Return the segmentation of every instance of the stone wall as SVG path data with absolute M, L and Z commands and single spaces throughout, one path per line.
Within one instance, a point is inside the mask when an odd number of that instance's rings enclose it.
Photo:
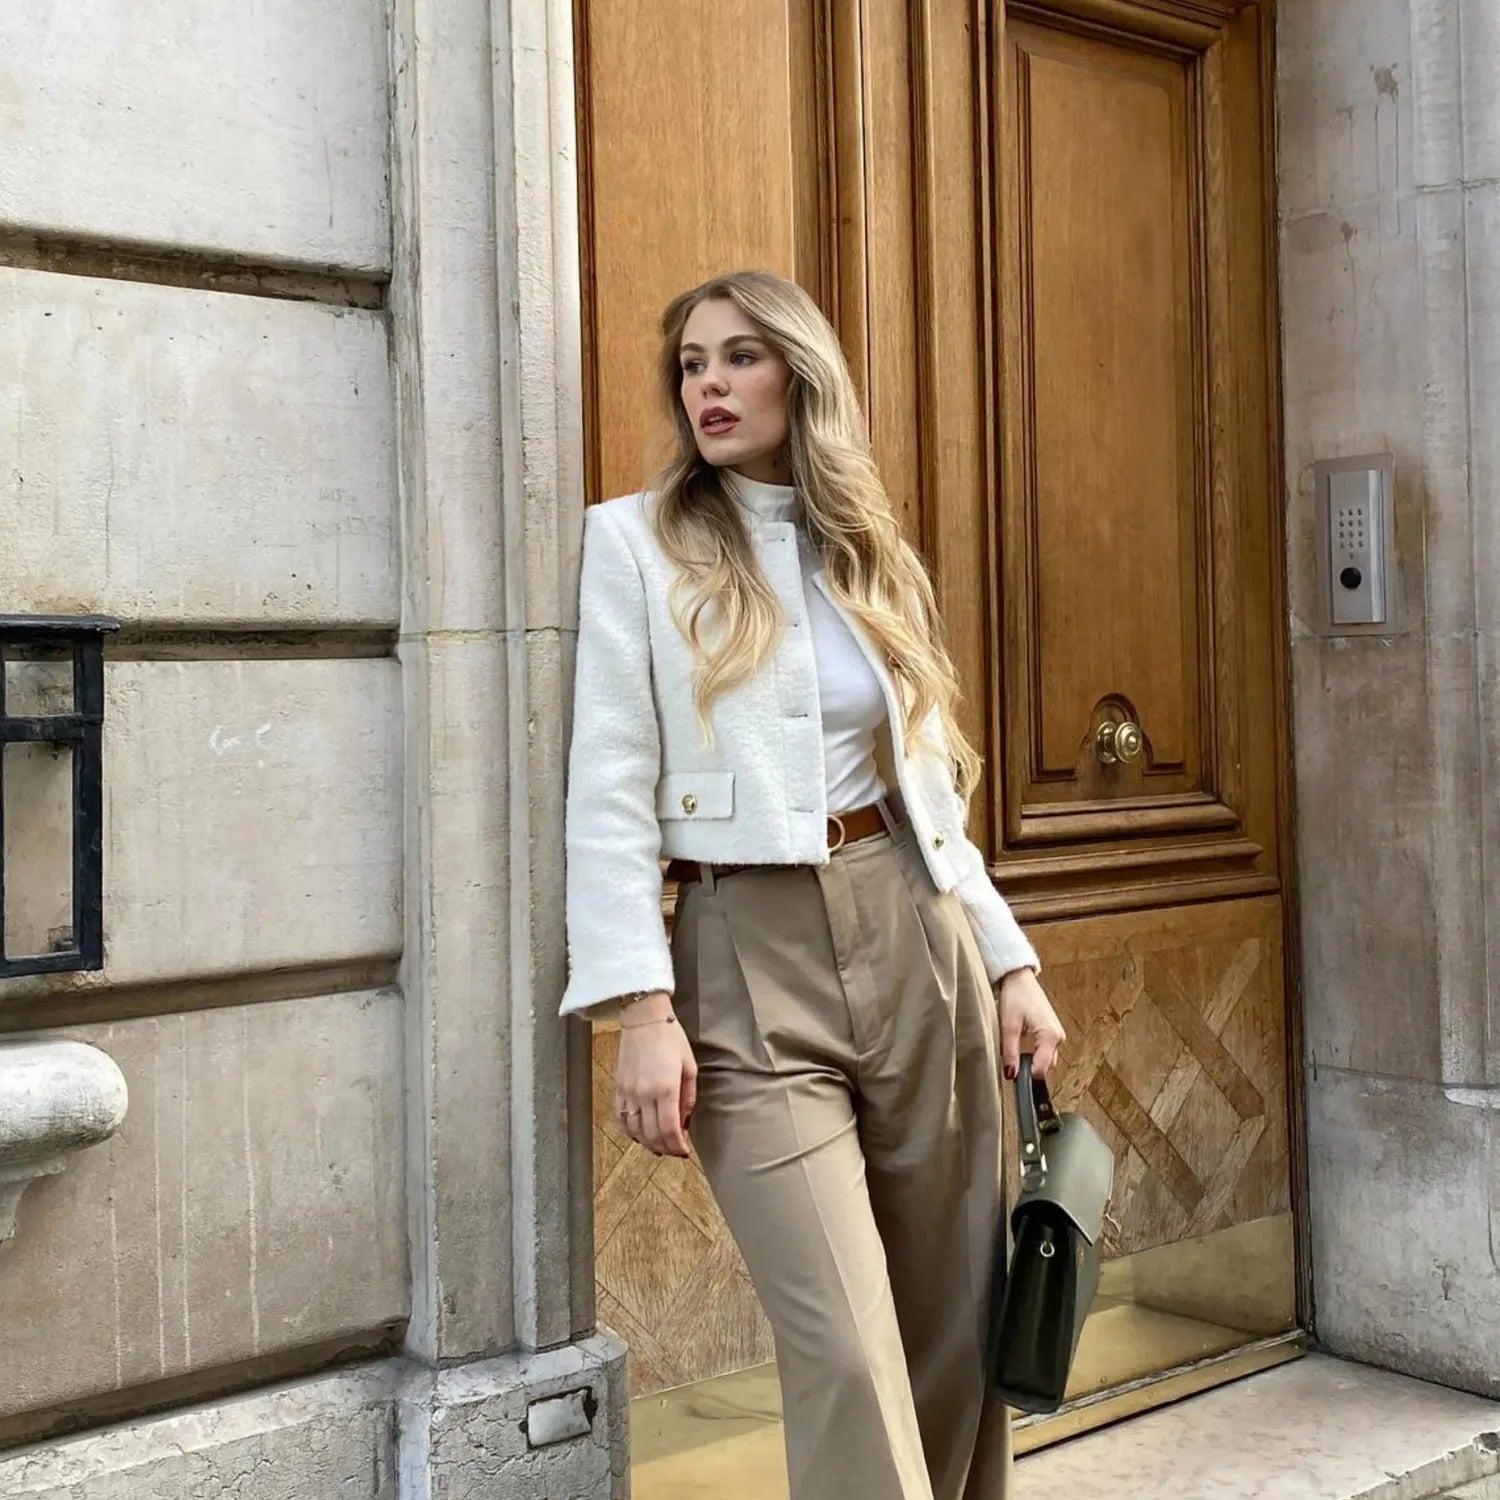
M 623 1348 L 592 1333 L 587 1041 L 555 1017 L 563 970 L 560 860 L 565 688 L 582 503 L 571 11 L 565 0 L 273 0 L 136 7 L 17 0 L 0 21 L 0 613 L 112 613 L 123 626 L 106 655 L 104 971 L 0 981 L 0 1038 L 77 1037 L 115 1059 L 131 1094 L 120 1132 L 28 1186 L 0 1271 L 0 1494 L 85 1499 L 234 1493 L 301 1500 L 624 1494 Z M 44 931 L 54 912 L 60 794 L 26 795 L 7 791 L 6 867 L 15 906 Z
M 1335 1351 L 1479 1391 L 1500 1393 L 1500 765 L 1500 94 L 1500 11 L 1491 0 L 1301 0 L 1280 7 L 1278 96 L 1285 421 L 1300 905 L 1317 1333 Z M 1315 460 L 1384 451 L 1395 454 L 1399 616 L 1388 632 L 1342 638 L 1316 634 L 1312 474 Z
M 132 1103 L 118 1136 L 30 1189 L 0 1266 L 0 1433 L 15 1438 L 191 1389 L 214 1390 L 398 1337 L 409 1313 L 403 1164 L 400 670 L 390 651 L 400 607 L 395 401 L 379 285 L 391 274 L 387 17 L 379 0 L 124 9 L 98 0 L 61 9 L 24 2 L 0 13 L 0 109 L 7 167 L 0 175 L 0 453 L 0 608 L 12 613 L 109 613 L 123 624 L 107 660 L 105 758 L 106 968 L 97 974 L 0 981 L 0 1031 L 72 1035 L 104 1049 L 124 1071 Z M 22 891 L 59 810 L 8 799 L 7 882 Z

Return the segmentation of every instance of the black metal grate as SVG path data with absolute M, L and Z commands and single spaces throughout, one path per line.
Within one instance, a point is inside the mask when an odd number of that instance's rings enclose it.
M 118 629 L 118 621 L 104 616 L 0 616 L 0 978 L 51 972 L 100 969 L 103 962 L 102 899 L 102 728 L 104 708 L 103 639 Z M 72 827 L 71 831 L 72 925 L 70 945 L 46 953 L 12 957 L 6 947 L 5 786 L 4 747 L 20 743 L 70 748 L 72 755 Z M 39 647 L 71 653 L 73 688 L 70 712 L 11 715 L 7 705 L 7 654 Z

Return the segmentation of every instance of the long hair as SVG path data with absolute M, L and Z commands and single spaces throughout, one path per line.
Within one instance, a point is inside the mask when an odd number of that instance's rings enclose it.
M 851 376 L 832 327 L 805 290 L 786 279 L 764 272 L 739 272 L 715 277 L 675 298 L 661 317 L 660 392 L 675 432 L 675 452 L 653 484 L 658 497 L 654 524 L 659 543 L 678 571 L 671 601 L 674 617 L 695 651 L 694 704 L 706 736 L 713 701 L 754 674 L 771 656 L 785 623 L 779 600 L 759 568 L 747 526 L 715 467 L 703 460 L 681 401 L 680 346 L 687 317 L 704 300 L 732 301 L 789 367 L 789 451 L 793 484 L 801 499 L 811 538 L 821 555 L 831 591 L 883 654 L 901 698 L 906 742 L 913 745 L 933 710 L 940 715 L 960 797 L 966 802 L 978 782 L 981 759 L 956 722 L 959 683 L 942 635 L 934 591 L 921 560 L 904 538 L 875 465 Z

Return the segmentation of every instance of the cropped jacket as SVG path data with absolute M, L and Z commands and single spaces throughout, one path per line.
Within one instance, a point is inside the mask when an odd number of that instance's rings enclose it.
M 670 612 L 673 565 L 660 548 L 651 525 L 652 495 L 642 493 L 591 507 L 585 518 L 574 707 L 566 811 L 566 903 L 570 973 L 561 1010 L 601 1018 L 612 1012 L 614 998 L 631 991 L 674 989 L 673 969 L 662 913 L 662 860 L 674 858 L 725 864 L 822 865 L 830 858 L 818 683 L 794 523 L 746 517 L 761 567 L 781 603 L 786 623 L 771 661 L 713 703 L 707 743 L 692 700 L 694 654 Z M 991 981 L 1021 967 L 1037 967 L 1037 956 L 989 876 L 983 856 L 966 834 L 965 814 L 936 712 L 913 743 L 906 743 L 898 687 L 858 621 L 840 610 L 881 685 L 888 712 L 877 753 L 887 785 L 897 786 L 936 889 L 958 894 Z M 838 607 L 820 571 L 812 581 Z

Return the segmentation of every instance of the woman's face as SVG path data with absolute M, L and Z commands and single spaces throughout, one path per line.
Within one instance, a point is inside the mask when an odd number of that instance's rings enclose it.
M 792 376 L 783 356 L 769 346 L 734 302 L 722 298 L 700 302 L 687 317 L 679 350 L 681 400 L 703 458 L 716 467 L 731 467 L 749 479 L 781 485 L 790 481 L 788 395 Z

